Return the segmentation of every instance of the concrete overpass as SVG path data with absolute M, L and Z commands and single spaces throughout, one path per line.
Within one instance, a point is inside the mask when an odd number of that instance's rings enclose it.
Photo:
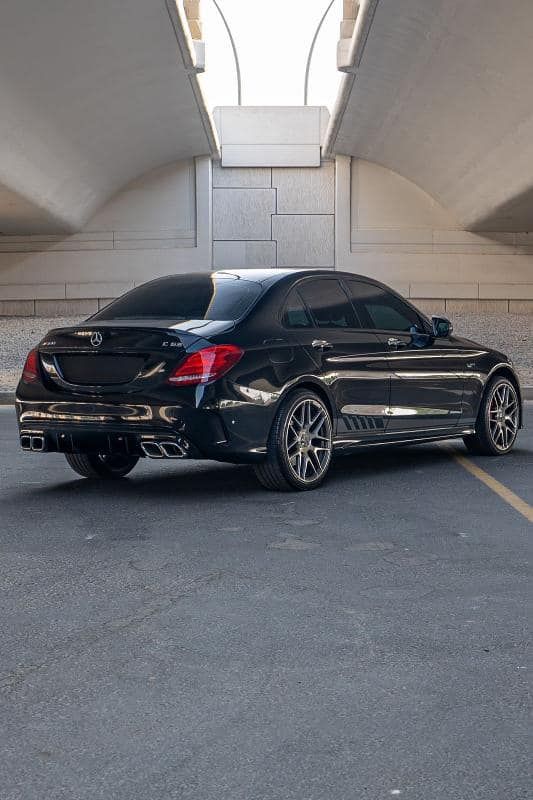
M 396 0 L 361 0 L 352 38 L 345 50 L 341 68 L 346 72 L 326 136 L 325 150 L 331 154 L 344 154 L 380 164 L 413 181 L 453 213 L 465 229 L 483 231 L 533 231 L 533 98 L 532 77 L 533 8 L 531 0 Z
M 3 0 L 0 11 L 0 314 L 86 315 L 135 284 L 160 275 L 187 270 L 232 267 L 331 267 L 366 273 L 392 285 L 430 312 L 533 312 L 533 92 L 530 85 L 533 4 L 525 0 L 344 0 L 338 65 L 346 74 L 332 112 L 320 107 L 225 107 L 215 111 L 216 129 L 205 103 L 200 84 L 203 61 L 199 0 Z
M 101 2 L 77 0 L 3 0 L 0 15 L 0 234 L 49 234 L 80 231 L 93 214 L 130 181 L 160 166 L 195 156 L 218 154 L 216 135 L 196 75 L 202 69 L 182 3 L 171 0 L 108 0 Z

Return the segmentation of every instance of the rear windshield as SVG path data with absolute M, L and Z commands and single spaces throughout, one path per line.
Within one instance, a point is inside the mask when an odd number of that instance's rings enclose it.
M 241 278 L 205 273 L 198 274 L 186 274 L 158 279 L 138 287 L 115 301 L 91 318 L 97 320 L 108 320 L 129 318 L 188 320 L 236 320 L 244 315 L 261 293 L 261 285 Z

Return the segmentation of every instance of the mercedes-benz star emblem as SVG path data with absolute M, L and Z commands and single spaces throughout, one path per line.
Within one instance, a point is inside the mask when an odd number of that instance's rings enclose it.
M 93 332 L 90 339 L 91 343 L 94 347 L 98 347 L 102 343 L 103 339 L 102 335 L 100 332 L 96 331 L 97 332 Z

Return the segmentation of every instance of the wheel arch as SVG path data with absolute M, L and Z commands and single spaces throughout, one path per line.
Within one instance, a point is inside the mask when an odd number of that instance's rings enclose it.
M 337 416 L 335 408 L 335 405 L 331 396 L 324 385 L 318 381 L 308 377 L 304 377 L 301 381 L 290 385 L 282 394 L 281 400 L 285 399 L 291 392 L 298 390 L 306 389 L 315 393 L 326 405 L 331 416 L 333 428 L 336 429 L 337 421 Z
M 487 391 L 489 385 L 492 379 L 496 377 L 505 377 L 512 383 L 517 392 L 519 401 L 519 428 L 522 428 L 523 424 L 523 399 L 519 380 L 517 375 L 511 365 L 506 363 L 501 363 L 492 368 L 487 377 L 480 400 L 480 408 Z

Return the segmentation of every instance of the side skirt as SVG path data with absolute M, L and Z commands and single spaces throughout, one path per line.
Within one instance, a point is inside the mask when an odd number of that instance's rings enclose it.
M 406 438 L 405 434 L 382 438 L 378 441 L 371 441 L 363 439 L 338 439 L 334 441 L 333 448 L 336 453 L 348 452 L 357 449 L 364 449 L 379 446 L 408 445 L 436 441 L 440 441 L 461 438 L 462 436 L 474 434 L 475 432 L 474 428 L 459 429 L 449 429 L 445 432 L 428 434 L 421 436 L 412 435 Z

